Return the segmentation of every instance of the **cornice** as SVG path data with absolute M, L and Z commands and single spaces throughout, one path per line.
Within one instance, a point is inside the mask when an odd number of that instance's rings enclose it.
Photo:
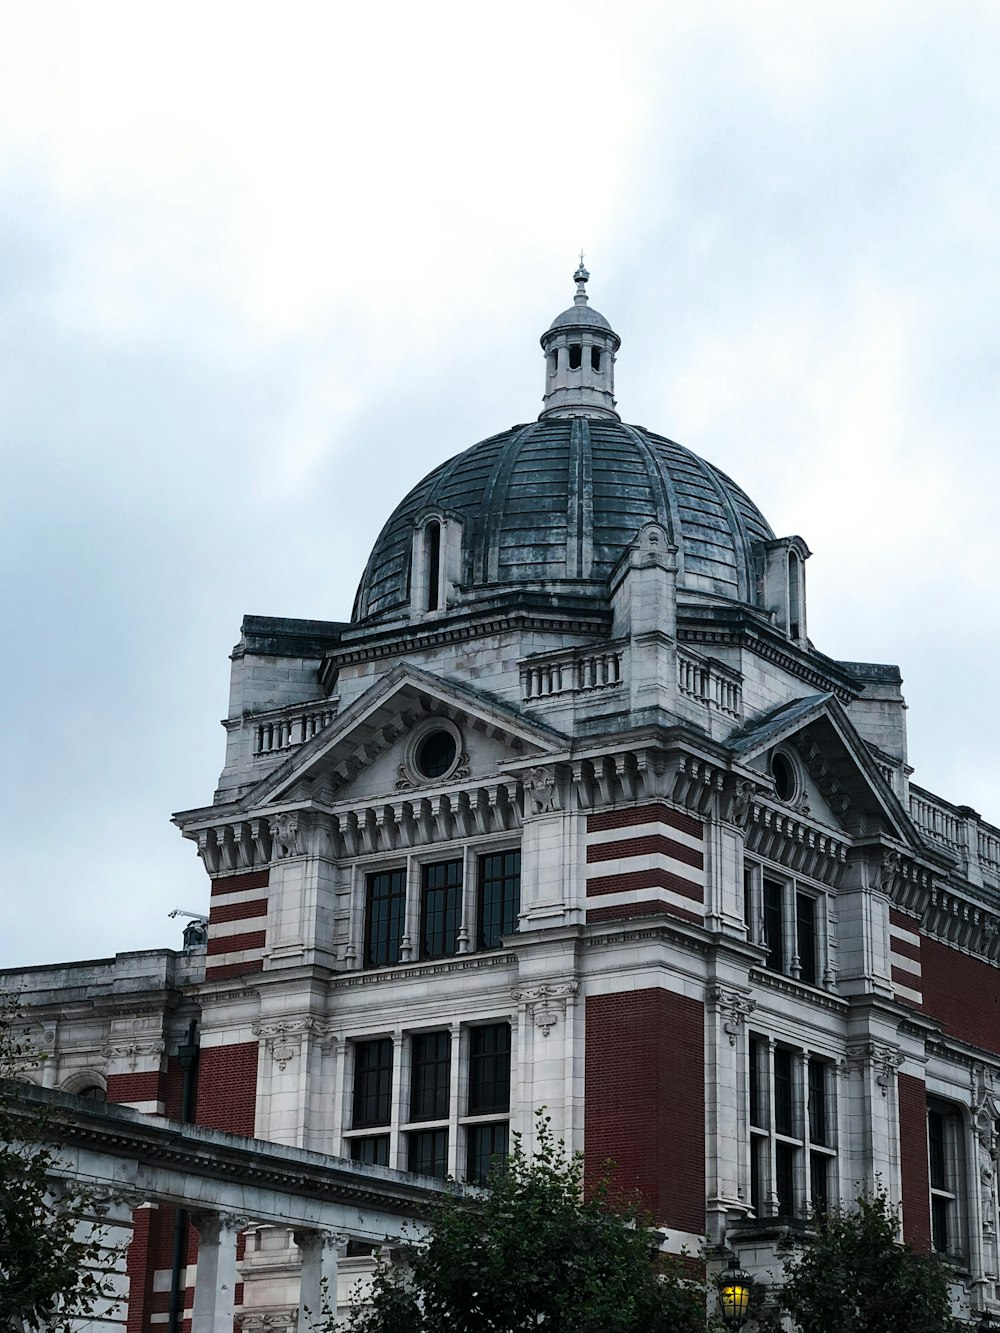
M 553 609 L 481 613 L 457 622 L 439 622 L 417 627 L 410 623 L 383 629 L 373 626 L 366 632 L 359 626 L 357 643 L 342 643 L 326 653 L 319 669 L 320 682 L 325 689 L 331 690 L 342 667 L 411 653 L 513 631 L 535 631 L 608 637 L 612 615 L 606 609 L 587 615 L 576 608 L 563 611 Z
M 848 1001 L 827 991 L 808 986 L 789 977 L 758 967 L 752 967 L 750 971 L 750 980 L 753 986 L 765 991 L 775 992 L 793 997 L 799 1003 L 808 1003 L 815 1007 L 824 1008 L 842 1015 L 846 1013 L 850 1006 Z

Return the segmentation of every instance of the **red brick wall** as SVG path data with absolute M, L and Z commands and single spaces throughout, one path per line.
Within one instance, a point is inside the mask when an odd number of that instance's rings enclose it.
M 921 1252 L 930 1252 L 930 1215 L 926 1123 L 926 1090 L 924 1081 L 902 1073 L 898 1079 L 899 1120 L 904 1239 Z
M 940 1021 L 951 1035 L 994 1053 L 1000 1053 L 1000 969 L 923 935 L 921 942 L 923 1012 Z
M 125 1074 L 112 1074 L 107 1077 L 107 1101 L 117 1104 L 139 1102 L 160 1101 L 164 1095 L 164 1078 L 158 1071 L 148 1071 Z
M 254 1135 L 258 1046 L 256 1041 L 216 1047 L 203 1047 L 200 1053 L 196 1122 L 206 1127 L 249 1136 Z
M 701 1003 L 658 988 L 588 997 L 586 1005 L 586 1102 L 585 1155 L 589 1185 L 606 1175 L 608 1160 L 615 1162 L 611 1180 L 617 1190 L 640 1193 L 656 1222 L 681 1230 L 703 1232 L 705 1225 L 704 1011 Z

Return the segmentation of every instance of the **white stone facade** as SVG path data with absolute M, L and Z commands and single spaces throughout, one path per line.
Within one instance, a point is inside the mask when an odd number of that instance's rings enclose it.
M 710 1264 L 731 1248 L 764 1278 L 815 1208 L 850 1201 L 859 1187 L 885 1187 L 913 1243 L 943 1253 L 963 1312 L 998 1310 L 996 1124 L 1000 1117 L 1000 830 L 910 784 L 900 672 L 893 666 L 835 662 L 806 637 L 805 541 L 777 537 L 735 484 L 668 440 L 619 423 L 610 392 L 617 335 L 590 308 L 578 273 L 578 302 L 550 329 L 544 419 L 481 443 L 420 486 L 394 513 L 376 546 L 350 623 L 247 618 L 234 655 L 225 765 L 214 802 L 174 816 L 203 859 L 212 887 L 207 955 L 168 959 L 155 1003 L 63 1006 L 57 990 L 91 984 L 73 967 L 52 982 L 27 974 L 53 1087 L 89 1068 L 114 1097 L 156 1114 L 177 1114 L 177 1047 L 194 1016 L 201 1046 L 197 1119 L 293 1148 L 466 1178 L 516 1130 L 530 1143 L 537 1108 L 596 1171 L 614 1158 L 622 1185 L 643 1191 L 670 1247 L 706 1245 Z M 244 1315 L 281 1321 L 296 1305 L 300 1250 L 275 1234 L 241 1260 Z M 576 338 L 589 367 L 576 388 L 568 359 Z M 112 1078 L 147 1071 L 149 1084 Z

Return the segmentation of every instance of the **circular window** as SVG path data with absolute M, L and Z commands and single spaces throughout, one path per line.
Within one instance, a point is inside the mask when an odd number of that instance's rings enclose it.
M 775 793 L 778 799 L 784 802 L 789 802 L 794 798 L 797 788 L 797 782 L 795 770 L 787 755 L 777 752 L 772 755 L 770 767 L 775 786 Z
M 452 769 L 457 757 L 457 742 L 455 737 L 447 730 L 435 730 L 428 733 L 418 744 L 414 759 L 415 765 L 420 775 L 428 779 L 438 778 L 445 775 Z

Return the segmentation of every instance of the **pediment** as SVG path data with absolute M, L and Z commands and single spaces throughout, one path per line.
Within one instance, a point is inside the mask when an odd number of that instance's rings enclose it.
M 788 703 L 759 718 L 728 739 L 727 745 L 744 768 L 760 774 L 765 790 L 775 790 L 770 760 L 776 751 L 789 756 L 795 769 L 796 789 L 791 805 L 818 822 L 857 836 L 885 834 L 918 849 L 920 839 L 910 817 L 836 697 L 827 692 Z
M 499 763 L 513 759 L 539 757 L 564 750 L 568 741 L 559 731 L 523 717 L 508 705 L 465 684 L 439 678 L 407 664 L 394 668 L 248 794 L 243 803 L 248 809 L 310 799 L 326 804 L 335 801 L 397 796 L 410 792 L 435 790 L 497 777 Z M 423 760 L 436 737 L 441 759 L 448 759 L 449 739 L 454 748 L 453 758 L 434 776 L 435 764 Z

